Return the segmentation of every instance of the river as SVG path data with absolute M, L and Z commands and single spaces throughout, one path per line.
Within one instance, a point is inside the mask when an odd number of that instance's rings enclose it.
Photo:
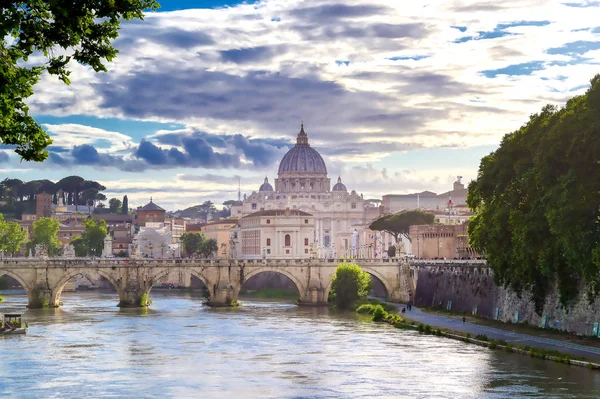
M 583 368 L 564 365 L 500 351 L 494 351 L 435 336 L 427 336 L 368 321 L 365 317 L 352 314 L 341 314 L 321 308 L 305 308 L 282 302 L 247 300 L 238 309 L 215 309 L 207 307 L 198 297 L 190 293 L 152 291 L 153 304 L 150 309 L 120 309 L 115 306 L 118 301 L 116 293 L 95 291 L 62 294 L 63 308 L 25 311 L 26 297 L 19 291 L 4 291 L 5 301 L 0 303 L 2 310 L 24 310 L 30 328 L 26 336 L 0 336 L 0 398 L 128 398 L 409 398 L 600 398 L 600 373 Z

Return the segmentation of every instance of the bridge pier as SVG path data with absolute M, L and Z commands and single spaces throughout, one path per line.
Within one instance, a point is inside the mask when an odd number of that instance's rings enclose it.
M 315 287 L 305 291 L 300 297 L 298 305 L 303 306 L 327 306 L 328 304 L 327 298 L 325 296 L 325 289 L 320 287 Z
M 221 281 L 218 286 L 214 287 L 209 303 L 210 306 L 221 307 L 236 306 L 238 297 L 239 289 L 235 289 L 232 284 L 228 281 Z
M 28 303 L 27 307 L 30 309 L 37 309 L 51 307 L 59 307 L 60 303 L 56 301 L 55 296 L 52 291 L 46 287 L 40 286 L 26 291 L 28 298 Z

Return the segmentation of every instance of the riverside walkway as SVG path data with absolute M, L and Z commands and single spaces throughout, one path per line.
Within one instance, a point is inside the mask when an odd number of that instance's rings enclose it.
M 424 312 L 413 306 L 411 311 L 406 311 L 406 313 L 401 315 L 407 319 L 434 327 L 457 331 L 473 335 L 484 334 L 490 339 L 499 340 L 505 340 L 507 343 L 554 350 L 576 357 L 582 357 L 594 361 L 600 361 L 600 348 L 576 344 L 564 341 L 539 337 L 531 335 L 509 331 L 492 327 L 475 324 L 467 322 L 463 324 L 462 320 L 440 315 L 436 315 Z M 392 305 L 401 309 L 406 306 L 401 304 L 388 302 L 388 304 Z

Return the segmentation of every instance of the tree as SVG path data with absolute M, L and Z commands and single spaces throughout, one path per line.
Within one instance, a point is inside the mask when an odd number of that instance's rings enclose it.
M 475 249 L 486 256 L 488 265 L 493 269 L 496 282 L 517 292 L 530 291 L 536 304 L 537 313 L 541 314 L 547 293 L 557 283 L 563 307 L 578 296 L 580 288 L 587 287 L 588 299 L 593 300 L 600 291 L 600 227 L 598 220 L 600 213 L 600 176 L 597 172 L 600 149 L 600 74 L 591 80 L 591 86 L 585 95 L 574 97 L 561 109 L 548 105 L 537 114 L 531 115 L 529 121 L 519 129 L 505 136 L 499 148 L 481 160 L 477 179 L 469 184 L 467 203 L 475 214 L 469 224 L 469 244 Z
M 109 201 L 109 209 L 111 213 L 120 213 L 122 204 L 120 200 L 116 198 L 111 198 Z
M 124 195 L 121 208 L 123 214 L 128 214 L 129 210 L 128 202 L 128 198 L 127 195 Z
M 104 240 L 108 233 L 105 220 L 96 221 L 93 219 L 86 219 L 83 221 L 84 227 L 84 231 L 81 237 L 82 241 L 81 247 L 85 249 L 87 256 L 102 256 L 104 245 Z
M 77 236 L 73 238 L 72 239 L 70 243 L 74 247 L 75 255 L 78 257 L 86 257 L 88 254 L 88 249 L 82 236 Z
M 118 35 L 121 20 L 143 19 L 143 11 L 147 9 L 155 9 L 160 5 L 154 0 L 121 0 L 55 1 L 23 0 L 3 3 L 0 13 L 0 35 L 3 39 L 0 48 L 0 141 L 5 144 L 16 146 L 15 152 L 25 160 L 44 161 L 48 155 L 46 147 L 53 142 L 48 135 L 29 114 L 26 99 L 33 94 L 33 87 L 38 81 L 43 72 L 55 75 L 66 84 L 70 83 L 68 65 L 71 60 L 90 67 L 96 72 L 107 71 L 106 62 L 111 62 L 119 52 L 110 44 Z M 46 60 L 38 62 L 42 55 Z M 15 40 L 4 40 L 10 36 Z M 30 59 L 31 54 L 36 56 Z
M 32 233 L 30 242 L 28 244 L 28 250 L 35 250 L 36 245 L 40 245 L 47 250 L 49 256 L 54 256 L 59 252 L 61 245 L 58 239 L 58 233 L 60 229 L 60 223 L 52 218 L 42 217 L 33 223 L 32 228 Z
M 233 206 L 237 206 L 242 205 L 242 201 L 232 200 L 228 200 L 224 202 L 223 201 L 223 205 L 228 209 L 229 209 Z
M 180 239 L 183 245 L 183 249 L 185 253 L 188 257 L 191 257 L 199 252 L 203 241 L 205 236 L 200 233 L 184 233 Z
M 26 240 L 27 232 L 22 230 L 17 222 L 9 222 L 5 221 L 3 216 L 4 215 L 0 214 L 0 252 L 5 253 L 12 255 L 18 252 L 21 248 L 22 243 Z
M 63 190 L 64 192 L 69 193 L 69 204 L 74 204 L 76 207 L 76 211 L 78 211 L 78 202 L 79 194 L 84 188 L 85 180 L 78 176 L 69 176 L 62 179 L 56 183 L 56 187 Z
M 201 242 L 198 252 L 199 255 L 204 258 L 209 258 L 213 256 L 218 250 L 218 244 L 216 240 L 214 239 L 206 239 Z
M 357 265 L 348 263 L 342 263 L 337 266 L 333 279 L 329 299 L 338 309 L 349 309 L 360 299 L 365 298 L 368 294 L 372 283 L 371 276 Z
M 404 211 L 394 214 L 384 216 L 374 221 L 369 227 L 371 230 L 378 231 L 384 231 L 392 235 L 397 243 L 398 242 L 398 238 L 401 234 L 410 240 L 409 231 L 410 226 L 415 225 L 433 224 L 435 218 L 434 214 L 425 212 L 418 210 L 412 210 L 410 211 Z

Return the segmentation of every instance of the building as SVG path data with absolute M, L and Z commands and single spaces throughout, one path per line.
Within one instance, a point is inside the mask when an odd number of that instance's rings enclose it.
M 165 216 L 166 210 L 155 204 L 154 204 L 151 198 L 149 203 L 144 206 L 137 209 L 135 222 L 136 226 L 142 227 L 149 223 L 165 223 Z
M 223 219 L 208 224 L 201 227 L 201 233 L 208 239 L 213 239 L 217 241 L 218 250 L 216 256 L 218 258 L 226 259 L 231 257 L 230 251 L 231 231 L 238 223 L 238 219 Z
M 185 229 L 186 233 L 201 233 L 202 231 L 202 227 L 206 225 L 205 223 L 189 223 L 191 224 L 186 224 Z
M 85 230 L 83 226 L 79 225 L 68 225 L 60 224 L 59 230 L 57 234 L 58 238 L 62 245 L 69 244 L 73 238 L 77 236 L 81 236 Z
M 315 217 L 305 211 L 289 209 L 273 209 L 259 211 L 245 216 L 240 219 L 237 226 L 232 231 L 232 243 L 233 249 L 232 253 L 236 253 L 236 258 L 245 259 L 274 258 L 307 258 L 311 256 L 311 249 L 314 250 L 315 234 Z
M 52 205 L 53 207 L 52 199 L 52 195 L 47 193 L 40 193 L 35 196 L 36 210 L 36 215 L 39 219 L 39 217 L 50 217 L 52 214 Z
M 186 223 L 185 219 L 181 218 L 169 217 L 164 220 L 165 225 L 169 228 L 172 233 L 172 244 L 176 244 L 180 243 L 180 239 L 182 235 L 186 232 Z
M 419 209 L 444 211 L 450 206 L 455 208 L 466 207 L 467 190 L 461 182 L 462 176 L 458 176 L 456 181 L 453 185 L 453 190 L 440 194 L 429 191 L 424 191 L 419 193 L 407 194 L 392 194 L 384 195 L 382 199 L 383 209 L 383 213 L 387 214 L 400 212 L 407 210 L 414 210 Z
M 180 257 L 179 244 L 172 244 L 172 233 L 167 225 L 161 222 L 145 222 L 145 226 L 141 227 L 138 233 L 133 237 L 132 248 L 128 251 L 133 257 L 150 258 L 155 258 L 159 259 Z
M 468 223 L 457 225 L 419 225 L 411 226 L 409 232 L 412 245 L 412 253 L 416 258 L 433 259 L 452 259 L 475 258 L 480 256 L 478 253 L 468 246 Z
M 285 154 L 279 165 L 278 174 L 273 188 L 267 177 L 257 190 L 248 196 L 245 195 L 241 205 L 232 206 L 231 215 L 242 219 L 241 228 L 246 228 L 248 219 L 244 218 L 255 213 L 265 211 L 275 211 L 280 213 L 287 209 L 304 212 L 314 219 L 314 233 L 309 238 L 309 243 L 314 243 L 316 248 L 334 254 L 340 254 L 344 246 L 348 246 L 349 240 L 353 232 L 353 225 L 370 222 L 380 215 L 380 208 L 354 191 L 349 191 L 339 176 L 336 183 L 332 188 L 325 163 L 318 151 L 310 146 L 308 136 L 302 125 L 297 137 L 296 145 Z M 305 251 L 299 251 L 302 256 Z M 265 239 L 266 235 L 260 235 Z

